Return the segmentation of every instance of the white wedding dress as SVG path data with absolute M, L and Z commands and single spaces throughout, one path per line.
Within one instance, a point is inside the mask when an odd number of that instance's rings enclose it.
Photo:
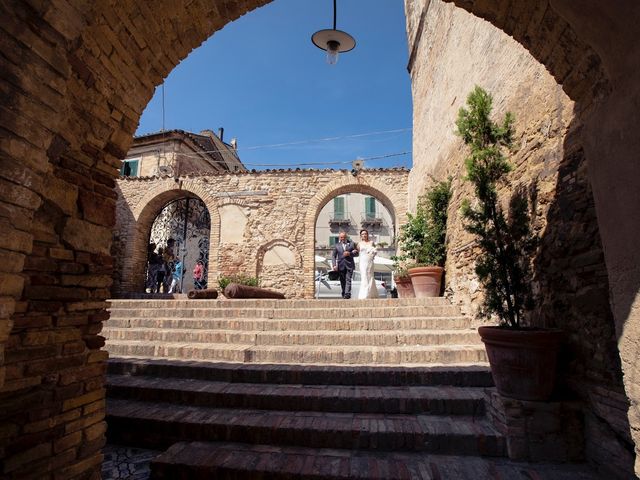
M 359 268 L 361 281 L 360 282 L 360 289 L 358 295 L 358 299 L 365 299 L 378 298 L 379 296 L 376 286 L 374 276 L 374 259 L 377 253 L 377 249 L 372 242 L 361 242 L 358 246 L 359 254 Z

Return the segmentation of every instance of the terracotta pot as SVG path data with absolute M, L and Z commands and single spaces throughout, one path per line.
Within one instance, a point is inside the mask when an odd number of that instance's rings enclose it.
M 432 266 L 428 266 L 424 267 L 416 267 L 408 269 L 416 298 L 437 297 L 440 295 L 441 285 L 441 281 L 444 269 L 442 267 Z
M 523 400 L 540 401 L 548 400 L 552 393 L 555 383 L 557 356 L 563 337 L 563 331 L 555 329 L 525 330 L 515 330 L 501 327 L 489 326 L 483 326 L 478 329 L 480 336 L 485 345 L 491 368 L 492 376 L 498 392 L 504 396 Z
M 411 279 L 407 277 L 402 277 L 400 278 L 395 278 L 395 282 L 399 298 L 414 298 L 415 296 L 412 284 Z

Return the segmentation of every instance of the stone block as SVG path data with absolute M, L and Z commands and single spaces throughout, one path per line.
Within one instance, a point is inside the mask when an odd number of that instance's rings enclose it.
M 106 422 L 102 421 L 93 425 L 89 427 L 83 431 L 85 441 L 90 442 L 103 437 L 106 432 L 107 426 Z
M 67 480 L 73 478 L 79 477 L 81 474 L 94 471 L 99 473 L 100 466 L 104 459 L 102 454 L 97 453 L 92 456 L 81 461 L 77 462 L 70 466 L 59 470 L 54 475 L 54 480 Z
M 0 248 L 21 253 L 30 254 L 32 250 L 32 246 L 33 236 L 25 232 L 16 229 L 11 225 L 1 219 L 0 220 L 0 229 L 3 233 L 0 237 Z
M 27 464 L 51 455 L 52 451 L 52 446 L 50 442 L 43 443 L 11 456 L 10 456 L 4 460 L 4 473 L 9 473 Z
M 88 415 L 83 417 L 73 422 L 70 422 L 65 425 L 65 433 L 70 433 L 82 430 L 88 427 L 104 420 L 105 415 L 105 411 L 100 410 Z
M 80 190 L 79 202 L 80 208 L 84 219 L 90 222 L 108 227 L 115 225 L 115 204 L 112 198 L 107 199 L 96 194 L 85 190 Z
M 51 247 L 53 248 L 49 248 L 49 256 L 54 259 L 60 260 L 64 260 L 73 261 L 74 259 L 74 251 L 72 250 L 61 248 L 55 247 Z
M 4 250 L 0 250 L 0 264 L 5 272 L 14 273 L 21 273 L 25 265 L 25 260 L 27 257 L 23 254 L 8 251 Z
M 3 273 L 0 277 L 0 296 L 18 297 L 21 296 L 24 286 L 24 277 L 20 275 L 8 273 Z
M 79 407 L 84 405 L 89 404 L 102 399 L 105 397 L 105 389 L 99 389 L 80 396 L 75 398 L 70 399 L 63 402 L 63 410 L 68 410 Z
M 74 218 L 67 219 L 61 238 L 75 249 L 86 252 L 95 253 L 109 254 L 111 241 L 111 233 L 110 229 L 81 220 Z
M 78 197 L 78 187 L 53 175 L 47 177 L 43 194 L 44 198 L 50 201 L 58 207 L 67 215 L 75 215 L 76 211 L 76 205 Z

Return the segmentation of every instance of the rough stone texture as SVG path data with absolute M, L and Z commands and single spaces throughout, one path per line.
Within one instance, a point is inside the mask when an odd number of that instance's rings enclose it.
M 406 1 L 414 109 L 414 130 L 414 149 L 414 167 L 410 175 L 410 205 L 414 205 L 418 194 L 435 179 L 453 175 L 453 198 L 449 213 L 446 293 L 468 313 L 474 313 L 483 296 L 473 269 L 478 249 L 471 236 L 464 231 L 459 212 L 462 199 L 472 197 L 472 187 L 465 182 L 463 160 L 469 151 L 454 133 L 457 113 L 474 85 L 481 85 L 494 95 L 494 115 L 500 119 L 506 111 L 514 112 L 516 135 L 512 159 L 515 168 L 500 193 L 505 204 L 517 185 L 534 188 L 535 229 L 540 238 L 540 247 L 534 263 L 534 290 L 538 304 L 530 317 L 533 324 L 560 327 L 568 332 L 567 348 L 561 362 L 562 383 L 579 392 L 592 415 L 586 414 L 588 460 L 617 473 L 630 470 L 631 429 L 628 421 L 622 421 L 629 407 L 623 402 L 607 402 L 608 395 L 593 395 L 600 389 L 615 397 L 624 393 L 615 328 L 609 295 L 610 284 L 598 226 L 585 149 L 582 119 L 574 114 L 576 108 L 565 92 L 572 94 L 568 85 L 559 86 L 553 76 L 532 55 L 514 40 L 485 22 L 454 6 L 435 1 Z M 610 453 L 597 448 L 602 443 L 615 444 L 617 464 L 612 463 Z M 503 7 L 502 14 L 515 13 L 515 5 Z M 549 9 L 543 16 L 549 20 L 555 15 Z M 474 10 L 481 7 L 472 1 Z M 578 102 L 578 110 L 586 108 Z
M 206 204 L 211 217 L 211 224 L 208 275 L 209 285 L 214 286 L 218 276 L 238 273 L 259 277 L 262 287 L 274 289 L 285 294 L 287 298 L 313 298 L 314 292 L 315 244 L 314 240 L 316 219 L 323 206 L 337 195 L 347 192 L 367 193 L 379 199 L 391 213 L 396 226 L 406 222 L 408 170 L 403 169 L 374 169 L 360 171 L 356 177 L 346 170 L 282 170 L 248 173 L 232 173 L 183 177 L 176 180 L 167 177 L 123 178 L 118 181 L 117 223 L 112 251 L 116 260 L 114 294 L 143 291 L 147 244 L 152 223 L 159 212 L 169 201 L 188 195 L 196 195 Z M 287 249 L 286 263 L 273 264 L 271 252 L 280 249 Z
M 106 238 L 95 238 L 95 243 L 74 247 L 64 241 L 64 227 L 69 218 L 95 225 L 100 237 L 111 227 L 115 206 L 112 179 L 127 149 L 141 113 L 156 87 L 188 53 L 212 34 L 247 11 L 265 4 L 267 0 L 194 1 L 186 3 L 161 0 L 151 8 L 144 2 L 117 3 L 61 0 L 53 2 L 8 1 L 0 5 L 0 129 L 0 229 L 0 249 L 15 260 L 0 263 L 3 288 L 0 292 L 0 364 L 3 476 L 10 478 L 86 478 L 99 473 L 100 425 L 103 417 L 99 400 L 67 411 L 81 418 L 66 418 L 63 402 L 100 390 L 100 366 L 106 356 L 97 349 L 108 289 L 94 286 L 60 287 L 62 275 L 109 277 L 112 267 L 99 252 Z M 640 44 L 637 40 L 640 5 L 632 0 L 615 2 L 547 0 L 454 0 L 456 5 L 488 20 L 523 44 L 549 71 L 576 105 L 584 128 L 582 139 L 609 282 L 610 296 L 629 412 L 619 414 L 620 428 L 630 433 L 615 444 L 625 444 L 628 438 L 640 446 L 640 295 L 640 263 L 637 243 L 640 214 L 639 162 L 640 138 L 635 130 L 640 122 Z M 72 202 L 77 192 L 79 199 L 94 195 L 104 201 L 104 219 L 99 219 L 90 205 Z M 32 333 L 47 332 L 45 343 L 29 346 L 22 343 Z M 82 341 L 60 340 L 58 332 L 82 333 Z M 592 430 L 610 429 L 613 422 L 609 416 Z M 416 126 L 415 135 L 429 134 L 423 127 Z M 640 473 L 640 460 L 636 454 L 636 473 Z
M 584 458 L 584 426 L 582 407 L 578 402 L 560 402 L 556 401 L 542 402 L 525 401 L 505 398 L 492 389 L 487 391 L 487 414 L 495 426 L 506 438 L 509 459 L 524 461 L 577 462 Z

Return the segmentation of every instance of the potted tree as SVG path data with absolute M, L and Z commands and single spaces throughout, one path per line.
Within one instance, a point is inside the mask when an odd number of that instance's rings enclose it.
M 507 174 L 513 169 L 503 153 L 511 147 L 513 135 L 513 116 L 508 112 L 500 125 L 491 120 L 492 97 L 480 87 L 476 87 L 467 99 L 467 109 L 461 108 L 456 122 L 457 133 L 470 148 L 471 154 L 466 160 L 467 180 L 473 183 L 476 199 L 473 205 L 467 200 L 463 202 L 462 213 L 465 220 L 465 229 L 476 237 L 481 251 L 477 257 L 475 270 L 486 295 L 479 315 L 486 317 L 498 317 L 500 326 L 481 326 L 479 333 L 485 345 L 496 387 L 502 395 L 525 400 L 547 400 L 551 395 L 555 379 L 556 360 L 562 337 L 560 330 L 525 327 L 524 315 L 533 305 L 530 283 L 531 261 L 537 242 L 532 232 L 527 194 L 525 188 L 516 188 L 506 214 L 499 201 L 497 188 L 505 183 Z
M 416 298 L 440 296 L 442 278 L 446 256 L 446 235 L 447 211 L 451 195 L 451 178 L 447 180 L 439 182 L 434 185 L 419 197 L 415 214 L 408 213 L 408 222 L 402 226 L 399 241 L 403 255 L 399 257 L 405 263 Z

